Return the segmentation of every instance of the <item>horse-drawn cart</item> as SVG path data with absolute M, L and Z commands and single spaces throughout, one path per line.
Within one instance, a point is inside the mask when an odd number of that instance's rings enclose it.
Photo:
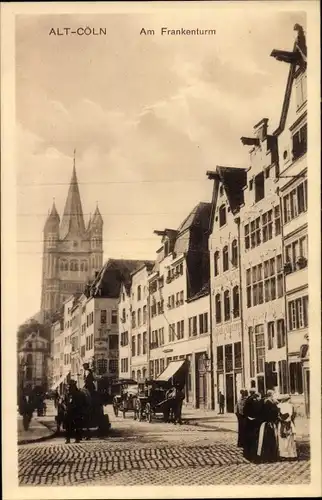
M 114 384 L 113 383 L 113 388 L 119 387 L 118 394 L 113 397 L 113 408 L 115 416 L 117 417 L 119 413 L 122 413 L 124 419 L 127 412 L 134 412 L 134 418 L 136 418 L 136 409 L 135 405 L 136 397 L 138 393 L 138 384 L 135 380 L 131 379 L 121 379 Z
M 156 380 L 150 380 L 146 381 L 145 391 L 139 392 L 136 398 L 136 416 L 139 421 L 145 420 L 151 423 L 153 419 L 161 416 L 164 422 L 174 421 L 175 422 L 181 422 L 181 410 L 184 397 L 183 391 L 189 363 L 185 360 L 171 361 L 166 368 L 159 376 Z

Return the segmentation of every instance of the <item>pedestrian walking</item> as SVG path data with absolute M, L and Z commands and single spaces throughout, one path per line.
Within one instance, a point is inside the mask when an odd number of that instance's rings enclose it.
M 66 412 L 66 419 L 65 423 L 66 431 L 66 443 L 70 443 L 70 440 L 74 435 L 76 443 L 80 442 L 82 438 L 82 420 L 84 408 L 84 399 L 83 395 L 79 389 L 77 388 L 77 384 L 75 380 L 70 380 L 68 387 L 68 391 L 66 401 L 67 405 Z
M 245 425 L 244 408 L 248 395 L 248 391 L 244 389 L 240 389 L 240 396 L 236 404 L 235 413 L 237 418 L 238 424 L 238 439 L 237 446 L 242 448 L 244 447 L 245 431 Z
M 224 414 L 225 400 L 224 394 L 220 391 L 219 394 L 219 399 L 218 397 L 219 403 L 219 414 Z
M 60 396 L 58 391 L 57 388 L 54 394 L 54 405 L 56 409 L 58 407 L 59 399 L 60 401 Z
M 244 404 L 244 410 L 243 410 L 245 419 L 244 424 L 244 430 L 243 451 L 244 457 L 248 460 L 255 462 L 257 456 L 258 440 L 259 430 L 261 423 L 260 417 L 261 415 L 262 402 L 260 393 L 256 392 L 256 388 L 250 388 L 250 393 Z
M 277 406 L 279 411 L 277 429 L 277 436 L 278 452 L 279 458 L 283 460 L 288 459 L 297 459 L 296 438 L 295 421 L 296 413 L 293 405 L 290 400 L 290 395 L 286 394 L 278 397 L 279 402 Z
M 277 426 L 279 411 L 277 405 L 278 402 L 275 395 L 274 391 L 268 389 L 266 397 L 263 401 L 260 418 L 261 422 L 259 432 L 258 440 L 257 457 L 256 462 L 263 463 L 276 462 L 278 458 L 277 431 Z

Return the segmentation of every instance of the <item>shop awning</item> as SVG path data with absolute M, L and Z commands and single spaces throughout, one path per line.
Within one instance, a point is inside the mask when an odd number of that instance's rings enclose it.
M 186 361 L 184 360 L 178 360 L 174 361 L 171 361 L 164 371 L 160 374 L 156 380 L 161 381 L 168 381 L 173 377 L 178 374 L 186 363 Z
M 55 390 L 59 387 L 61 383 L 63 383 L 66 378 L 67 378 L 68 374 L 66 374 L 61 377 L 60 378 L 52 387 L 51 390 Z

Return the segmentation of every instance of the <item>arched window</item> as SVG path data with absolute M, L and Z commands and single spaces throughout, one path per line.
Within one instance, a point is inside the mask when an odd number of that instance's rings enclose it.
M 216 323 L 221 323 L 221 296 L 218 292 L 215 297 L 215 305 L 216 319 Z
M 142 377 L 144 381 L 146 378 L 146 368 L 143 368 L 142 373 Z
M 74 261 L 71 261 L 70 264 L 70 271 L 74 271 Z
M 219 251 L 216 251 L 214 255 L 214 276 L 218 276 L 219 274 L 220 255 Z
M 237 241 L 238 240 L 234 239 L 231 245 L 231 260 L 232 264 L 234 267 L 238 267 L 238 250 Z
M 222 254 L 223 252 L 223 272 L 227 271 L 229 268 L 229 261 L 228 246 L 226 245 L 223 249 Z
M 138 286 L 137 291 L 137 300 L 140 301 L 141 299 L 141 286 Z
M 219 226 L 221 227 L 226 224 L 226 208 L 224 204 L 219 208 Z
M 74 266 L 74 270 L 77 271 L 79 270 L 79 266 L 78 261 L 75 261 Z
M 146 304 L 143 308 L 143 324 L 145 324 L 147 319 L 147 308 Z
M 137 373 L 137 380 L 140 381 L 141 379 L 141 370 L 138 370 Z
M 229 320 L 230 318 L 230 294 L 229 290 L 226 290 L 224 293 L 224 317 L 225 321 Z
M 138 309 L 137 316 L 137 320 L 138 326 L 141 326 L 141 309 Z
M 84 261 L 81 261 L 80 266 L 80 270 L 82 273 L 85 269 L 85 265 Z
M 236 285 L 233 289 L 233 314 L 234 318 L 238 317 L 240 314 L 239 295 L 239 287 Z
M 136 314 L 134 310 L 132 313 L 132 328 L 135 328 L 136 326 Z
M 68 261 L 65 261 L 65 265 L 64 270 L 67 271 L 68 271 Z
M 136 380 L 135 374 L 135 370 L 132 370 L 131 378 L 134 380 Z
M 60 269 L 61 271 L 65 271 L 66 269 L 66 265 L 68 269 L 68 264 L 66 260 L 61 260 L 60 265 Z

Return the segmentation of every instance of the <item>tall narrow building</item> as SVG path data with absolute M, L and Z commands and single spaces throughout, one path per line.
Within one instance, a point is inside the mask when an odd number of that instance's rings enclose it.
M 82 291 L 87 280 L 92 278 L 102 266 L 103 252 L 103 219 L 97 207 L 87 226 L 85 224 L 74 159 L 73 171 L 63 215 L 61 221 L 54 202 L 45 224 L 43 234 L 43 262 L 41 304 L 42 320 L 50 319 L 51 314 L 58 310 L 64 301 L 72 294 Z

